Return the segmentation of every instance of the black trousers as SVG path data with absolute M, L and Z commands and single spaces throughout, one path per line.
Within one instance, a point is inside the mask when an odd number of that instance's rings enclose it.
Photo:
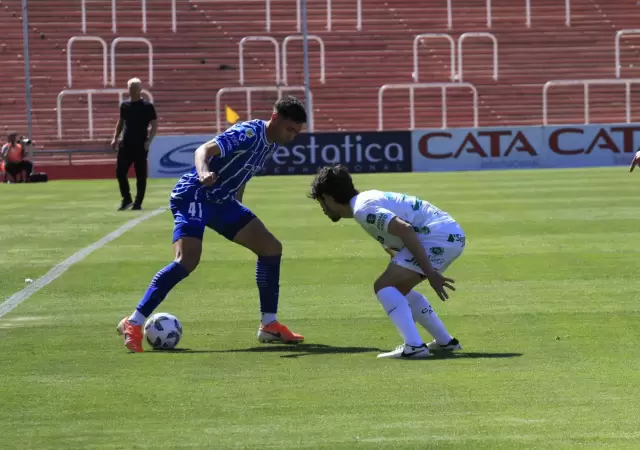
M 143 147 L 140 149 L 133 149 L 125 147 L 120 147 L 118 153 L 117 159 L 116 174 L 118 181 L 120 191 L 123 201 L 131 201 L 132 198 L 128 178 L 128 171 L 133 163 L 136 176 L 136 191 L 135 203 L 141 205 L 144 199 L 146 188 L 148 172 L 147 169 L 147 153 Z
M 31 173 L 33 169 L 33 164 L 29 161 L 24 160 L 17 162 L 7 162 L 5 166 L 5 182 L 9 174 L 16 182 L 18 181 L 27 182 Z

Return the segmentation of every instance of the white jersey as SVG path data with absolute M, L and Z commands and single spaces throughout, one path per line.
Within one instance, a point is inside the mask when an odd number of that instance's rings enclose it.
M 397 217 L 411 224 L 415 232 L 421 235 L 429 235 L 436 232 L 448 225 L 457 223 L 450 215 L 427 202 L 412 196 L 390 192 L 383 192 L 375 190 L 361 192 L 350 201 L 355 220 L 375 239 L 385 247 L 398 251 L 404 249 L 404 244 L 400 238 L 389 233 L 388 228 L 389 224 L 393 218 Z

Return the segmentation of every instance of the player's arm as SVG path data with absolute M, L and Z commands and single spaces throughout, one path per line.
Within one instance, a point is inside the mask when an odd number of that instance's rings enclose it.
M 113 138 L 111 144 L 113 150 L 116 150 L 118 142 L 119 137 L 122 132 L 124 124 L 123 117 L 123 107 L 121 103 L 120 112 L 120 116 L 116 126 Z
M 390 255 L 392 259 L 395 256 L 397 252 L 387 247 L 383 247 L 386 253 Z
M 149 113 L 150 123 L 150 131 L 147 140 L 145 144 L 145 150 L 149 151 L 150 146 L 154 139 L 157 133 L 158 127 L 157 112 L 156 114 L 155 107 L 150 103 Z
M 416 259 L 424 274 L 441 300 L 445 301 L 448 297 L 445 287 L 452 290 L 456 290 L 452 285 L 454 280 L 443 276 L 434 268 L 429 259 L 427 253 L 414 230 L 412 225 L 397 217 L 393 217 L 388 224 L 387 232 L 400 238 L 406 247 Z
M 195 158 L 195 165 L 199 178 L 201 184 L 209 186 L 216 182 L 217 175 L 209 170 L 208 162 L 213 157 L 218 156 L 222 153 L 216 140 L 214 139 L 203 144 L 196 150 L 194 158 Z

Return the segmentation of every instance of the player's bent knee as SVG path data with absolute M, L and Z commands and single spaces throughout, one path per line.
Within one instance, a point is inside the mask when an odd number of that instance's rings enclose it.
M 387 287 L 393 286 L 384 278 L 386 277 L 382 276 L 381 275 L 374 283 L 373 287 L 376 294 L 381 290 Z
M 181 265 L 191 274 L 198 266 L 200 261 L 200 257 L 192 257 L 181 255 L 180 257 L 176 257 L 175 261 Z
M 199 264 L 201 255 L 202 245 L 202 241 L 194 238 L 181 238 L 174 244 L 175 252 L 175 261 L 181 265 L 190 273 L 194 271 Z
M 281 242 L 276 238 L 272 236 L 271 239 L 267 240 L 264 244 L 264 248 L 259 256 L 278 256 L 282 254 L 283 250 L 283 246 Z

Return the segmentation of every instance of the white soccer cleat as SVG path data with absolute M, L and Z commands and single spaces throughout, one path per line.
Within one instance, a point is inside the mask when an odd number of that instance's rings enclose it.
M 451 352 L 459 350 L 462 350 L 462 346 L 456 338 L 452 338 L 447 344 L 441 344 L 437 343 L 435 339 L 431 342 L 427 344 L 428 349 L 435 352 Z
M 394 350 L 390 352 L 379 354 L 376 358 L 384 358 L 407 359 L 424 359 L 429 357 L 430 353 L 428 348 L 426 344 L 422 344 L 421 346 L 413 346 L 406 344 L 401 344 Z

